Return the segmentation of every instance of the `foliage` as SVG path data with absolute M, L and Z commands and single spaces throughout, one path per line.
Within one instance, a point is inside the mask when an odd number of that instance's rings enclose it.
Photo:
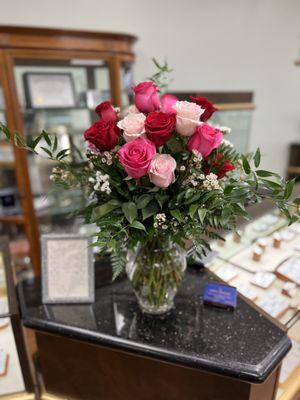
M 96 223 L 99 229 L 95 244 L 103 252 L 112 251 L 113 278 L 124 269 L 126 249 L 135 247 L 138 242 L 149 243 L 155 238 L 161 240 L 171 239 L 180 246 L 184 246 L 187 240 L 193 240 L 195 251 L 202 257 L 209 249 L 209 238 L 222 238 L 222 231 L 235 230 L 238 217 L 249 219 L 249 216 L 245 207 L 250 204 L 257 203 L 266 198 L 271 199 L 288 219 L 291 224 L 300 218 L 300 198 L 291 201 L 295 180 L 286 181 L 276 173 L 260 169 L 261 154 L 259 149 L 253 154 L 240 155 L 228 141 L 224 140 L 221 145 L 204 159 L 195 151 L 189 152 L 186 147 L 187 139 L 174 132 L 169 140 L 158 149 L 158 153 L 169 154 L 176 160 L 175 182 L 163 189 L 154 185 L 147 174 L 139 179 L 134 179 L 127 175 L 117 155 L 117 150 L 125 143 L 121 135 L 117 147 L 110 151 L 87 150 L 86 158 L 79 154 L 75 163 L 71 156 L 71 149 L 59 149 L 57 137 L 44 131 L 32 140 L 26 141 L 21 134 L 11 132 L 4 124 L 0 124 L 0 133 L 19 147 L 36 154 L 41 152 L 56 163 L 51 178 L 54 183 L 67 189 L 80 186 L 86 197 L 86 206 L 77 213 L 83 215 L 88 223 Z M 170 70 L 167 64 L 161 65 L 155 60 L 158 71 L 151 79 L 164 88 L 166 75 Z M 236 169 L 218 177 L 222 165 L 216 165 L 214 160 L 220 155 Z M 46 142 L 46 146 L 39 146 L 42 139 Z

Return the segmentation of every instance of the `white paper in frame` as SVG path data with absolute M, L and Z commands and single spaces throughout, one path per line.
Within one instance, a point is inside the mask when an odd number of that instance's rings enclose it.
M 95 291 L 94 284 L 94 269 L 92 248 L 90 246 L 92 242 L 91 238 L 87 236 L 75 235 L 50 234 L 42 236 L 42 293 L 43 303 L 56 303 L 60 304 L 69 303 L 90 303 L 94 302 Z

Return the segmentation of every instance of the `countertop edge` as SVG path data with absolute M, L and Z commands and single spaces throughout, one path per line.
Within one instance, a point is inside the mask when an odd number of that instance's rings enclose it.
M 142 344 L 136 343 L 125 339 L 113 337 L 109 335 L 101 334 L 80 328 L 68 327 L 62 324 L 50 322 L 45 323 L 36 318 L 28 318 L 21 316 L 24 326 L 40 331 L 61 336 L 66 336 L 75 340 L 80 340 L 85 342 L 123 351 L 130 354 L 135 354 L 153 359 L 157 359 L 190 368 L 198 369 L 207 372 L 212 372 L 217 374 L 258 384 L 263 383 L 280 362 L 290 349 L 292 345 L 290 340 L 287 336 L 283 337 L 270 354 L 259 364 L 255 366 L 251 366 L 241 363 L 235 363 L 235 369 L 223 365 L 216 361 L 212 361 L 202 360 L 196 357 L 185 355 L 160 348 L 156 348 Z M 235 372 L 237 364 L 241 367 L 239 373 Z

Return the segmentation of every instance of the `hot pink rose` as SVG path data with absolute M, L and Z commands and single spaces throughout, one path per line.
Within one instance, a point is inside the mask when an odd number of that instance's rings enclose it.
M 130 113 L 123 119 L 117 123 L 117 126 L 122 129 L 123 129 L 123 135 L 126 142 L 129 142 L 141 136 L 145 133 L 145 127 L 144 123 L 146 118 L 144 114 L 140 113 Z
M 161 111 L 168 114 L 176 114 L 176 112 L 173 106 L 175 105 L 178 100 L 179 99 L 175 96 L 171 94 L 164 94 L 161 98 Z
M 203 123 L 197 129 L 193 136 L 188 140 L 187 148 L 189 151 L 196 150 L 204 157 L 206 157 L 215 149 L 220 145 L 223 139 L 223 135 L 220 130 L 210 125 Z
M 150 166 L 149 175 L 150 181 L 158 187 L 165 188 L 175 181 L 175 176 L 174 171 L 176 167 L 176 163 L 175 159 L 168 154 L 157 154 L 153 159 Z
M 173 107 L 177 114 L 176 117 L 176 130 L 180 135 L 185 136 L 190 136 L 194 134 L 196 129 L 200 124 L 199 120 L 201 115 L 204 111 L 200 106 L 195 103 L 190 102 L 186 101 L 178 101 Z
M 152 160 L 156 153 L 156 148 L 154 144 L 145 138 L 140 137 L 136 139 L 123 145 L 117 153 L 120 161 L 128 175 L 136 179 L 137 179 L 147 174 Z
M 134 99 L 136 107 L 142 112 L 147 113 L 160 109 L 160 103 L 158 93 L 158 89 L 156 85 L 151 81 L 145 81 L 147 82 L 142 82 L 132 88 L 135 94 L 135 98 Z
M 107 122 L 116 122 L 117 120 L 117 115 L 116 111 L 109 100 L 104 102 L 100 103 L 96 108 L 95 110 L 100 119 Z

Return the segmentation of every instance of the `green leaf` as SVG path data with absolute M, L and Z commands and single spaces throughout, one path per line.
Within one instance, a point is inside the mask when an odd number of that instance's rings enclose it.
M 293 203 L 296 205 L 300 205 L 300 198 L 295 198 L 297 199 L 294 199 Z
M 53 144 L 52 151 L 55 152 L 57 150 L 58 142 L 57 136 L 55 135 Z
M 43 131 L 42 133 L 45 140 L 48 146 L 51 146 L 51 140 L 48 133 L 47 132 L 43 130 Z
M 67 153 L 71 150 L 69 149 L 64 149 L 60 151 L 59 152 L 56 156 L 56 159 L 60 160 L 67 156 L 68 155 Z
M 286 183 L 285 194 L 284 192 L 285 199 L 289 199 L 292 194 L 294 187 L 295 183 L 295 179 L 293 179 L 289 181 Z
M 198 204 L 191 204 L 189 208 L 189 214 L 192 219 L 196 211 L 199 206 Z
M 138 210 L 139 209 L 141 209 L 147 206 L 149 202 L 153 199 L 153 196 L 152 196 L 148 194 L 144 194 L 139 197 L 138 197 L 136 201 Z
M 164 204 L 169 198 L 170 197 L 166 194 L 162 194 L 158 193 L 155 196 L 155 197 L 161 208 L 162 209 Z
M 145 226 L 140 222 L 136 220 L 130 225 L 130 227 L 141 230 L 145 231 L 147 233 Z
M 38 135 L 33 141 L 32 143 L 32 147 L 34 150 L 43 137 L 43 134 Z
M 207 213 L 207 210 L 203 208 L 199 208 L 198 211 L 199 221 L 200 219 L 201 224 L 205 223 L 204 222 L 205 217 Z
M 176 210 L 170 210 L 170 214 L 180 222 L 184 221 L 183 220 L 182 214 L 181 213 L 179 209 L 174 209 Z
M 256 168 L 260 165 L 261 157 L 260 149 L 258 147 L 254 156 L 254 164 Z
M 50 150 L 42 146 L 41 145 L 41 149 L 51 158 L 52 158 L 52 154 Z
M 143 219 L 144 220 L 155 214 L 160 211 L 159 205 L 158 205 L 156 201 L 151 201 L 146 207 L 142 209 L 142 213 Z
M 129 222 L 131 225 L 137 216 L 137 208 L 135 203 L 133 202 L 122 203 L 122 210 L 126 218 Z
M 103 217 L 103 216 L 120 207 L 120 203 L 116 200 L 112 200 L 99 206 L 93 209 L 92 214 L 92 222 L 94 222 Z
M 263 170 L 257 170 L 256 173 L 259 177 L 270 177 L 275 175 L 275 174 L 269 171 Z
M 251 170 L 250 165 L 247 159 L 243 154 L 242 156 L 243 168 L 245 172 L 247 175 L 250 174 Z

